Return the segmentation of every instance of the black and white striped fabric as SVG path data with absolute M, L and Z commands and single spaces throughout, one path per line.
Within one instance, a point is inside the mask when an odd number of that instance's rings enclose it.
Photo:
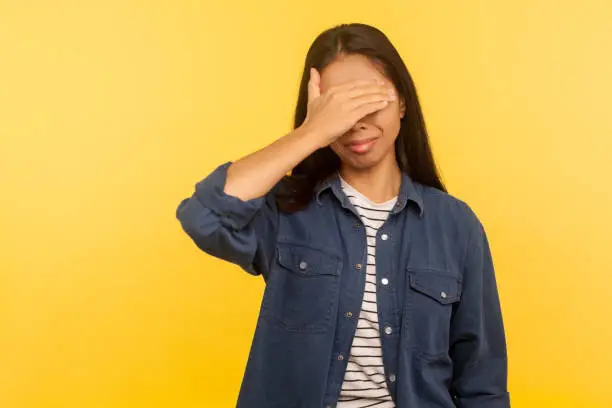
M 337 408 L 394 408 L 395 406 L 389 393 L 384 370 L 377 310 L 375 248 L 377 230 L 382 226 L 396 202 L 397 197 L 384 203 L 375 203 L 368 199 L 340 177 L 342 187 L 345 193 L 358 212 L 366 228 L 368 257 L 367 261 L 365 290 L 356 330 L 352 345 L 340 396 L 337 404 Z

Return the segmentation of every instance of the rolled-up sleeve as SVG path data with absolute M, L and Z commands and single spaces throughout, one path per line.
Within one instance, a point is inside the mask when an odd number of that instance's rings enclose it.
M 451 388 L 456 405 L 460 408 L 510 408 L 510 399 L 507 387 L 507 351 L 504 328 L 494 268 L 488 240 L 483 226 L 473 213 L 471 213 L 471 232 L 466 253 L 461 300 L 456 307 L 451 325 L 451 344 L 450 355 L 454 364 L 454 376 Z
M 232 162 L 227 162 L 218 167 L 204 179 L 197 184 L 193 195 L 183 200 L 177 208 L 176 215 L 183 229 L 200 249 L 213 256 L 234 263 L 253 275 L 263 274 L 266 278 L 269 266 L 274 254 L 278 222 L 278 213 L 273 192 L 263 197 L 245 201 L 224 192 L 228 169 Z

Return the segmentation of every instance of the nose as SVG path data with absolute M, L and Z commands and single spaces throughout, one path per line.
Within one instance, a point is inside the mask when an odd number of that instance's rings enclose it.
M 352 130 L 355 131 L 362 131 L 367 129 L 367 127 L 365 123 L 361 122 L 357 122 L 353 127 Z

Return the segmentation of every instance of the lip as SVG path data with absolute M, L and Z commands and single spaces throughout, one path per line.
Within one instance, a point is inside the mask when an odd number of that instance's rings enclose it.
M 350 142 L 346 144 L 346 147 L 354 153 L 359 154 L 363 154 L 367 153 L 372 150 L 373 147 L 376 142 L 377 138 L 370 138 L 368 139 L 364 139 Z
M 369 139 L 364 139 L 352 141 L 347 143 L 346 145 L 347 147 L 363 145 L 373 141 L 377 139 L 375 138 L 367 138 Z

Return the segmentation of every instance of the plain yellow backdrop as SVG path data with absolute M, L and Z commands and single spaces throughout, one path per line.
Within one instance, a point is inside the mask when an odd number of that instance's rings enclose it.
M 612 197 L 611 186 L 612 4 L 609 0 L 559 1 L 550 0 L 378 1 L 244 1 L 240 2 L 156 0 L 56 1 L 0 0 L 0 408 L 234 407 L 256 320 L 264 282 L 198 251 L 183 233 L 174 217 L 176 206 L 218 163 L 239 158 L 289 131 L 305 52 L 318 32 L 341 22 L 366 22 L 382 28 L 398 48 L 417 83 L 437 160 L 451 193 L 468 202 L 483 221 L 491 240 L 508 337 L 513 408 L 604 408 L 612 405 L 612 306 Z

